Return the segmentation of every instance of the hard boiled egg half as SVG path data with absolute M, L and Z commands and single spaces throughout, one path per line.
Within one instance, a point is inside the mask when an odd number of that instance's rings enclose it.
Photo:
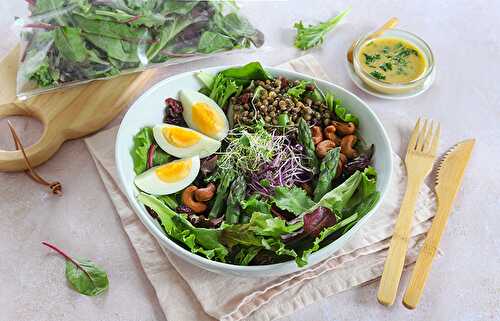
M 165 152 L 178 158 L 187 158 L 197 155 L 201 158 L 206 157 L 216 152 L 221 147 L 221 142 L 219 141 L 204 135 L 192 129 L 168 124 L 163 124 L 159 125 L 156 125 L 153 129 L 154 138 L 157 143 Z
M 175 160 L 165 164 L 154 167 L 137 176 L 134 181 L 135 185 L 141 190 L 152 195 L 165 195 L 172 194 L 184 189 L 192 183 L 198 174 L 200 167 L 200 160 L 199 156 L 194 156 L 192 157 Z
M 196 91 L 190 90 L 181 90 L 179 94 L 181 102 L 183 106 L 183 116 L 189 127 L 219 141 L 223 140 L 227 136 L 229 129 L 229 125 L 228 120 L 223 110 L 210 98 Z

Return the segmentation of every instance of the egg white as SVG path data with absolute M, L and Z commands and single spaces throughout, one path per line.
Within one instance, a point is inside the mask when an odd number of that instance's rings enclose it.
M 223 110 L 219 107 L 215 101 L 205 95 L 193 90 L 181 90 L 179 94 L 180 99 L 183 106 L 183 116 L 185 120 L 189 127 L 206 135 L 215 139 L 219 140 L 223 140 L 228 134 L 229 129 L 229 125 L 228 120 Z M 192 112 L 192 108 L 194 104 L 199 102 L 204 103 L 220 117 L 223 122 L 221 130 L 214 134 L 204 132 L 199 126 L 193 122 Z
M 174 182 L 166 182 L 160 179 L 156 173 L 156 169 L 164 165 L 155 166 L 135 177 L 134 182 L 137 187 L 144 192 L 154 195 L 167 195 L 175 193 L 184 189 L 190 185 L 195 179 L 198 174 L 200 167 L 200 160 L 199 156 L 194 156 L 190 158 L 192 162 L 191 168 L 188 175 L 182 179 L 178 181 Z
M 154 126 L 153 131 L 153 135 L 156 142 L 160 148 L 169 154 L 178 158 L 188 158 L 197 155 L 201 158 L 209 156 L 216 152 L 221 146 L 221 142 L 188 128 L 167 124 L 163 124 Z M 183 129 L 195 132 L 200 136 L 200 140 L 193 145 L 185 147 L 181 147 L 173 145 L 167 141 L 163 133 L 163 128 L 183 128 Z

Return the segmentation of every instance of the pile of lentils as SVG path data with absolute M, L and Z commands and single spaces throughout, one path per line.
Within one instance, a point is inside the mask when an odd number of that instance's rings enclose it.
M 234 112 L 234 123 L 242 125 L 250 125 L 254 124 L 256 119 L 262 118 L 268 126 L 281 125 L 280 119 L 286 119 L 286 126 L 292 126 L 297 125 L 300 117 L 304 118 L 309 124 L 313 125 L 328 126 L 331 122 L 336 119 L 335 113 L 330 111 L 324 102 L 315 101 L 307 97 L 299 99 L 290 96 L 286 93 L 289 89 L 300 84 L 299 80 L 288 80 L 281 76 L 276 79 L 263 81 L 259 80 L 255 82 L 255 86 L 259 86 L 263 88 L 259 93 L 258 97 L 252 102 L 254 92 L 254 88 L 242 92 L 239 96 L 230 98 L 232 103 Z M 305 86 L 306 93 L 315 91 L 315 85 L 311 83 Z

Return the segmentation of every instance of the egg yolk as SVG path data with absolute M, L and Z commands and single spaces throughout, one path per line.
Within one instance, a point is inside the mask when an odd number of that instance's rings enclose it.
M 205 103 L 201 102 L 196 102 L 192 107 L 192 120 L 199 130 L 206 134 L 210 135 L 214 135 L 218 133 L 222 128 L 223 124 L 222 120 L 218 114 L 210 106 Z
M 179 181 L 183 179 L 189 175 L 192 166 L 192 162 L 191 158 L 186 160 L 180 160 L 174 161 L 162 166 L 155 170 L 156 174 L 162 181 L 170 183 Z
M 163 135 L 168 143 L 177 147 L 188 147 L 193 145 L 200 141 L 200 134 L 193 131 L 185 128 L 171 127 L 165 127 L 162 131 Z

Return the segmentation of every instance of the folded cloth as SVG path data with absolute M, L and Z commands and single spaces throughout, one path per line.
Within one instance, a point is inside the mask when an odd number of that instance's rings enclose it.
M 391 236 L 405 188 L 406 178 L 404 166 L 398 155 L 393 155 L 394 164 L 392 181 L 382 204 L 375 215 L 360 229 L 344 247 L 325 261 L 296 273 L 281 277 L 245 278 L 215 274 L 192 265 L 184 261 L 160 246 L 139 220 L 119 187 L 118 178 L 114 157 L 114 146 L 117 131 L 116 127 L 97 134 L 85 140 L 107 191 L 144 269 L 155 290 L 164 313 L 169 321 L 195 320 L 200 321 L 216 319 L 226 321 L 249 320 L 269 321 L 284 317 L 305 306 L 336 293 L 364 284 L 377 278 L 381 275 Z M 425 184 L 418 197 L 414 221 L 406 264 L 414 263 L 424 235 L 428 229 L 435 211 L 435 196 Z M 319 78 L 328 79 L 318 63 L 312 56 L 307 55 L 286 63 L 280 67 L 312 75 Z

